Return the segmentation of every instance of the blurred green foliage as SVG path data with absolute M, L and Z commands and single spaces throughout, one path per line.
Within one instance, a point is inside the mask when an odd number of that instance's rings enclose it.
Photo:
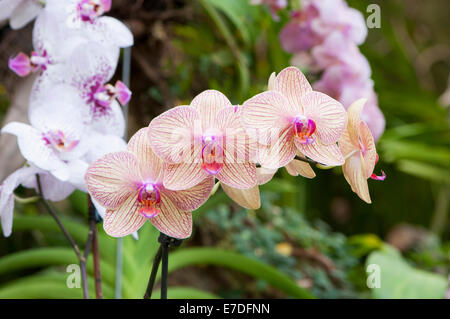
M 386 182 L 368 182 L 374 204 L 367 205 L 351 192 L 339 169 L 316 170 L 317 176 L 314 180 L 292 177 L 280 169 L 275 179 L 261 188 L 262 208 L 254 212 L 236 207 L 220 190 L 194 214 L 196 229 L 192 242 L 199 242 L 199 235 L 206 230 L 215 241 L 214 248 L 183 246 L 171 253 L 170 271 L 197 266 L 213 265 L 251 277 L 252 284 L 237 282 L 214 292 L 194 287 L 169 287 L 169 297 L 188 298 L 285 296 L 294 297 L 345 298 L 385 298 L 424 297 L 441 298 L 447 287 L 450 259 L 448 204 L 450 192 L 450 143 L 448 110 L 438 103 L 438 97 L 445 88 L 449 67 L 445 66 L 438 71 L 433 70 L 434 88 L 418 73 L 416 57 L 411 54 L 411 40 L 408 35 L 421 27 L 405 1 L 373 0 L 381 6 L 382 28 L 369 30 L 369 37 L 361 49 L 370 62 L 381 108 L 386 116 L 387 128 L 377 147 L 381 160 L 375 169 L 383 169 L 387 174 Z M 265 6 L 252 6 L 245 0 L 196 0 L 188 3 L 194 8 L 194 19 L 187 23 L 171 25 L 169 43 L 176 53 L 167 56 L 163 64 L 171 93 L 182 104 L 191 100 L 193 96 L 207 88 L 219 89 L 237 104 L 265 89 L 270 72 L 279 71 L 290 64 L 290 56 L 281 50 L 277 35 L 289 17 L 287 11 L 280 12 L 280 22 L 274 21 Z M 53 221 L 38 211 L 37 206 L 17 204 L 13 237 L 0 243 L 4 256 L 0 258 L 0 298 L 80 298 L 81 289 L 67 289 L 65 267 L 77 260 Z M 139 240 L 124 238 L 123 298 L 142 298 L 150 270 L 151 260 L 156 250 L 157 233 L 149 223 L 139 233 Z M 69 200 L 57 206 L 69 216 L 63 221 L 76 240 L 82 245 L 87 237 L 86 218 L 87 214 L 86 195 L 76 192 Z M 400 223 L 414 224 L 428 229 L 426 238 L 402 255 L 382 241 L 394 226 Z M 105 297 L 112 298 L 114 289 L 115 239 L 109 237 L 100 229 L 103 287 Z M 366 283 L 366 266 L 370 264 L 378 264 L 383 272 L 381 289 L 368 289 Z M 448 28 L 430 28 L 433 37 L 417 45 L 417 50 L 425 49 L 429 42 L 447 38 Z M 155 87 L 149 87 L 147 94 L 157 101 L 162 101 L 164 95 Z M 348 3 L 366 14 L 367 1 L 352 0 Z M 8 104 L 0 87 L 0 117 Z M 92 262 L 88 260 L 89 284 L 93 295 Z M 446 2 L 438 1 L 440 6 L 449 6 Z M 433 21 L 433 14 L 429 12 L 428 21 Z

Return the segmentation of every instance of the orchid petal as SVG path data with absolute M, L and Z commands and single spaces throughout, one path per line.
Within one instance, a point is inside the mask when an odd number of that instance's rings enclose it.
M 275 91 L 267 91 L 257 95 L 244 102 L 241 118 L 242 118 L 242 123 L 246 130 L 248 135 L 255 139 L 260 143 L 266 145 L 271 143 L 270 139 L 272 135 L 289 126 L 293 118 L 296 114 L 291 111 L 288 106 L 289 104 L 288 100 L 282 95 Z
M 187 189 L 193 187 L 202 181 L 210 175 L 202 168 L 202 164 L 199 162 L 190 162 L 192 163 L 168 164 L 164 165 L 164 172 L 163 183 L 165 187 L 171 190 L 182 190 Z
M 105 214 L 103 224 L 106 233 L 113 237 L 122 237 L 130 234 L 138 230 L 144 224 L 147 219 L 138 213 L 141 205 L 138 201 L 134 193 L 125 198 L 120 207 L 114 210 L 108 209 Z
M 372 175 L 375 165 L 377 161 L 377 153 L 374 139 L 370 130 L 366 123 L 362 122 L 360 124 L 360 136 L 362 147 L 365 149 L 362 151 L 363 161 L 364 159 L 365 175 L 366 179 Z
M 351 104 L 347 110 L 348 118 L 347 130 L 351 141 L 356 147 L 359 147 L 359 135 L 360 129 L 361 115 L 367 99 L 361 98 Z
M 228 99 L 224 94 L 218 91 L 214 90 L 206 90 L 195 97 L 192 101 L 190 105 L 193 107 L 195 107 L 199 114 L 201 122 L 202 127 L 203 131 L 210 127 L 216 127 L 220 124 L 217 120 L 217 116 L 219 112 L 222 108 L 232 106 L 231 102 Z
M 200 124 L 200 118 L 196 109 L 190 106 L 178 106 L 167 111 L 152 120 L 149 126 L 150 143 L 155 153 L 165 161 L 175 164 L 184 161 L 191 161 L 196 159 L 200 160 L 201 147 L 194 148 L 194 154 L 192 154 L 193 134 L 196 130 L 201 131 Z
M 303 144 L 299 143 L 297 139 L 294 139 L 295 144 L 300 152 L 313 160 L 327 166 L 340 166 L 345 162 L 342 154 L 339 148 L 336 144 L 325 145 L 318 140 L 310 144 Z
M 261 204 L 260 199 L 260 194 L 258 185 L 255 186 L 249 189 L 238 189 L 228 186 L 224 184 L 221 184 L 222 188 L 227 195 L 235 202 L 242 207 L 249 209 L 255 210 L 260 208 Z
M 68 182 L 64 182 L 56 178 L 51 174 L 44 171 L 41 171 L 35 168 L 40 178 L 40 182 L 42 189 L 43 197 L 48 200 L 55 202 L 61 201 L 67 198 L 75 190 L 75 186 Z M 27 188 L 33 188 L 37 191 L 39 191 L 35 174 L 32 174 L 21 183 L 21 185 Z
M 125 105 L 130 101 L 132 93 L 128 87 L 121 81 L 118 80 L 115 85 L 116 95 L 117 100 L 119 101 L 121 105 Z
M 138 160 L 135 155 L 129 152 L 118 152 L 108 154 L 104 156 L 90 165 L 86 173 L 85 177 L 87 188 L 92 197 L 99 202 L 100 205 L 110 209 L 115 209 L 121 205 L 129 196 L 137 192 L 136 183 L 141 180 L 138 170 Z
M 182 239 L 186 238 L 190 236 L 192 231 L 192 214 L 189 212 L 185 212 L 179 209 L 172 201 L 169 197 L 163 195 L 161 198 L 160 209 L 160 213 L 155 217 L 150 219 L 150 222 L 161 232 L 171 237 Z
M 183 211 L 191 211 L 195 210 L 201 206 L 209 197 L 212 190 L 214 186 L 214 177 L 209 176 L 195 186 L 185 190 L 172 191 L 172 190 L 165 189 L 164 192 L 179 209 Z
M 361 154 L 355 154 L 346 160 L 346 161 L 342 168 L 345 178 L 350 185 L 352 190 L 363 200 L 368 203 L 371 203 L 371 201 L 367 181 L 367 179 L 364 175 L 365 168 L 363 159 Z
M 12 196 L 7 199 L 7 200 L 4 206 L 0 208 L 0 219 L 3 233 L 5 237 L 9 237 L 11 235 L 12 231 L 13 220 L 14 204 L 14 197 Z
M 111 17 L 104 16 L 99 18 L 97 22 L 99 26 L 96 30 L 99 32 L 98 37 L 103 36 L 106 43 L 113 43 L 119 47 L 124 48 L 132 46 L 134 43 L 133 35 L 129 29 L 125 24 L 120 21 L 116 19 Z
M 14 10 L 11 15 L 10 20 L 10 24 L 11 28 L 15 30 L 19 29 L 23 27 L 35 18 L 43 9 L 42 5 L 37 1 L 31 1 L 27 0 L 21 2 Z
M 259 151 L 260 151 L 259 157 L 261 166 L 274 169 L 287 165 L 295 156 L 297 148 L 293 141 L 295 140 L 294 134 L 291 127 L 288 127 L 281 132 L 279 137 L 274 137 L 275 140 L 266 148 L 260 147 Z
M 24 77 L 28 75 L 32 70 L 30 59 L 25 53 L 21 52 L 14 57 L 11 57 L 8 62 L 8 67 L 18 75 L 22 77 Z
M 286 169 L 290 175 L 295 176 L 301 175 L 301 176 L 312 179 L 316 176 L 316 175 L 314 171 L 308 163 L 295 159 L 288 163 L 285 167 Z
M 263 167 L 258 167 L 257 169 L 256 167 L 257 181 L 258 185 L 262 185 L 265 184 L 271 180 L 277 171 L 279 169 L 271 169 Z
M 224 162 L 222 169 L 216 175 L 217 179 L 228 186 L 239 189 L 246 189 L 254 187 L 257 183 L 256 172 L 256 168 L 255 164 L 249 163 L 234 163 Z
M 284 69 L 279 73 L 277 77 L 276 86 L 275 90 L 279 92 L 286 97 L 289 102 L 286 106 L 290 108 L 291 112 L 303 112 L 303 104 L 302 97 L 308 93 L 312 92 L 312 88 L 308 81 L 302 72 L 298 68 L 290 66 Z
M 127 150 L 133 153 L 137 157 L 140 171 L 141 175 L 144 180 L 148 180 L 153 182 L 157 182 L 162 181 L 162 161 L 153 151 L 150 144 L 149 139 L 149 132 L 150 128 L 146 127 L 141 129 L 133 135 L 128 143 Z
M 307 118 L 311 119 L 315 122 L 317 129 L 315 133 L 322 143 L 326 145 L 335 143 L 345 130 L 347 122 L 347 115 L 345 110 L 341 103 L 322 93 L 318 92 L 311 92 L 302 97 L 302 103 L 304 107 L 304 113 Z

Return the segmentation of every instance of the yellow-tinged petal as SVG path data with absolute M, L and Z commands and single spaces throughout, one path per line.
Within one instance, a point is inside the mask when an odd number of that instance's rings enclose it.
M 371 203 L 367 180 L 365 176 L 365 171 L 364 162 L 362 154 L 358 153 L 348 158 L 343 166 L 343 170 L 344 176 L 350 185 L 352 190 L 363 200 L 368 203 Z
M 348 120 L 347 129 L 348 133 L 351 143 L 357 147 L 359 147 L 359 137 L 361 117 L 362 111 L 367 100 L 366 98 L 361 98 L 351 104 L 347 111 Z
M 367 179 L 372 175 L 377 159 L 377 153 L 373 136 L 369 128 L 366 123 L 362 122 L 360 124 L 360 135 L 361 143 L 364 149 L 362 153 L 364 161 L 365 171 L 365 176 Z
M 233 188 L 221 183 L 222 188 L 229 197 L 235 202 L 239 205 L 245 208 L 250 209 L 257 209 L 261 207 L 260 198 L 260 194 L 258 185 L 255 186 L 249 189 L 239 189 Z
M 295 159 L 294 160 L 287 164 L 285 167 L 289 174 L 293 176 L 296 176 L 300 175 L 307 178 L 313 179 L 316 175 L 314 171 L 308 163 Z

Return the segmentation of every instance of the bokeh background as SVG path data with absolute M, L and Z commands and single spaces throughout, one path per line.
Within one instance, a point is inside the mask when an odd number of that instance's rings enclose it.
M 194 235 L 171 254 L 168 296 L 186 298 L 203 297 L 260 298 L 305 297 L 310 294 L 320 298 L 444 298 L 447 290 L 450 264 L 450 136 L 449 131 L 450 81 L 450 22 L 448 18 L 450 3 L 446 0 L 348 0 L 349 5 L 358 9 L 367 17 L 366 7 L 374 2 L 381 7 L 381 29 L 369 29 L 368 39 L 360 48 L 370 63 L 380 107 L 386 118 L 386 131 L 376 145 L 381 159 L 376 169 L 383 169 L 388 176 L 384 182 L 368 181 L 373 203 L 369 206 L 352 193 L 340 169 L 316 170 L 317 177 L 312 180 L 291 176 L 281 169 L 271 182 L 261 187 L 262 207 L 255 211 L 245 210 L 230 201 L 221 190 L 195 213 Z M 114 0 L 111 15 L 127 23 L 135 36 L 131 67 L 131 99 L 128 134 L 132 134 L 168 108 L 188 103 L 195 95 L 208 88 L 221 90 L 235 105 L 266 89 L 267 79 L 272 71 L 278 72 L 290 64 L 291 55 L 281 49 L 278 34 L 289 18 L 288 10 L 279 12 L 280 21 L 274 21 L 266 7 L 250 5 L 247 0 L 174 0 L 130 1 Z M 77 260 L 51 218 L 35 203 L 17 203 L 12 237 L 0 239 L 0 298 L 79 298 L 82 290 L 66 287 L 66 266 Z M 26 121 L 27 96 L 31 80 L 17 78 L 7 67 L 7 59 L 17 51 L 31 52 L 31 26 L 14 32 L 5 24 L 0 29 L 0 119 L 3 125 L 12 120 Z M 149 224 L 139 232 L 140 239 L 124 238 L 123 298 L 141 298 L 144 292 L 153 255 L 157 249 L 156 232 Z M 66 201 L 55 204 L 74 237 L 82 247 L 87 235 L 87 203 L 85 194 L 77 191 Z M 107 236 L 99 225 L 104 297 L 113 299 L 115 282 L 115 240 Z M 13 137 L 0 136 L 0 180 L 23 164 Z M 378 264 L 382 269 L 381 289 L 367 288 L 367 264 Z M 34 195 L 20 188 L 17 193 L 21 198 Z M 92 277 L 92 265 L 89 259 L 89 272 Z

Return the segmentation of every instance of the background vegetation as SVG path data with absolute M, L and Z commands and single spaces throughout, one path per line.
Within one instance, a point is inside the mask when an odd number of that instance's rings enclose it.
M 450 181 L 449 86 L 450 56 L 448 0 L 347 1 L 365 14 L 368 3 L 378 3 L 381 8 L 381 29 L 369 29 L 368 39 L 361 49 L 370 62 L 381 108 L 386 117 L 387 127 L 377 146 L 381 160 L 377 167 L 388 173 L 385 182 L 369 182 L 373 204 L 367 205 L 352 193 L 340 170 L 316 170 L 317 176 L 314 180 L 291 177 L 281 169 L 273 181 L 261 188 L 262 208 L 256 211 L 245 210 L 232 203 L 221 190 L 196 212 L 194 235 L 170 255 L 169 297 L 192 298 L 226 297 L 365 298 L 443 298 L 447 290 L 450 261 L 450 226 L 449 215 Z M 208 88 L 220 89 L 236 104 L 265 89 L 269 74 L 289 65 L 290 56 L 281 50 L 277 35 L 288 18 L 288 11 L 281 12 L 279 22 L 274 21 L 264 6 L 250 6 L 246 0 L 144 1 L 115 1 L 112 13 L 129 24 L 136 38 L 136 45 L 133 49 L 131 85 L 133 97 L 130 107 L 130 134 L 147 125 L 153 117 L 170 107 L 188 102 L 198 93 Z M 79 298 L 82 294 L 81 289 L 67 289 L 65 266 L 78 261 L 54 222 L 39 205 L 17 203 L 16 207 L 13 236 L 0 240 L 0 298 Z M 152 258 L 157 249 L 156 232 L 149 223 L 139 233 L 139 240 L 124 238 L 123 298 L 141 298 L 145 289 Z M 68 201 L 56 204 L 65 224 L 82 247 L 87 237 L 87 202 L 85 194 L 75 192 Z M 113 299 L 115 282 L 115 239 L 108 237 L 99 225 L 104 297 Z M 6 114 L 17 78 L 1 70 L 0 89 L 0 113 Z M 379 264 L 382 270 L 381 289 L 368 289 L 366 283 L 368 264 Z M 30 32 L 30 27 L 18 32 L 3 26 L 0 32 L 2 50 L 13 39 Z M 92 260 L 88 259 L 89 282 L 93 287 Z M 20 189 L 18 195 L 25 197 L 33 195 Z M 27 51 L 26 44 L 14 51 Z M 5 49 L 5 55 L 14 48 Z

